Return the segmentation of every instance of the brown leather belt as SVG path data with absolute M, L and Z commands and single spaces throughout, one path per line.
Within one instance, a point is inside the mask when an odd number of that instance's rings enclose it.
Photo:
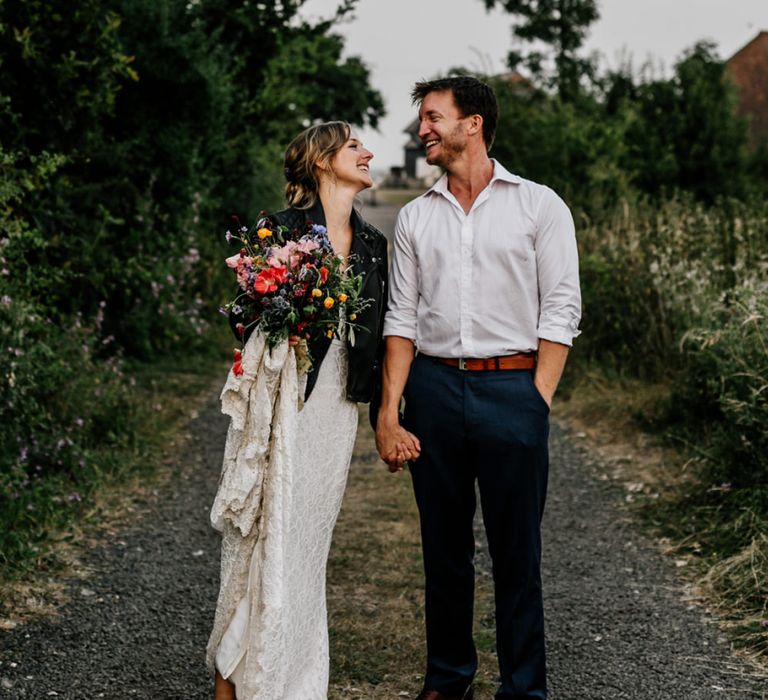
M 524 353 L 512 355 L 479 359 L 461 358 L 434 358 L 444 364 L 458 368 L 462 370 L 475 371 L 502 370 L 528 370 L 535 369 L 536 365 L 536 355 L 532 353 Z

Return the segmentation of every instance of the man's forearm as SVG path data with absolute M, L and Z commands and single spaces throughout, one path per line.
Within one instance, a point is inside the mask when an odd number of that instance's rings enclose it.
M 384 360 L 383 371 L 382 399 L 379 414 L 379 420 L 398 421 L 398 411 L 400 402 L 415 354 L 415 347 L 413 342 L 409 339 L 397 336 L 387 336 L 386 341 L 386 351 Z
M 570 347 L 562 344 L 540 339 L 539 343 L 537 364 L 534 381 L 539 391 L 550 406 L 564 369 Z

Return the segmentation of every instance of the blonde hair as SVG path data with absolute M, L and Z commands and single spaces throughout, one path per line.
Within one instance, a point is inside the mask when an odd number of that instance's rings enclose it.
M 349 123 L 341 121 L 332 121 L 311 126 L 300 133 L 287 147 L 284 160 L 284 170 L 286 179 L 285 194 L 288 205 L 300 209 L 310 209 L 317 200 L 319 192 L 319 181 L 316 169 L 317 162 L 329 161 L 343 146 L 349 138 L 351 130 Z

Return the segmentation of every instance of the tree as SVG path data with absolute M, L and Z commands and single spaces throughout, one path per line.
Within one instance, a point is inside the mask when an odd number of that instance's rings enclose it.
M 626 106 L 632 113 L 632 123 L 627 133 L 626 169 L 632 171 L 634 183 L 642 190 L 653 195 L 661 195 L 680 189 L 692 192 L 697 198 L 710 203 L 721 196 L 743 197 L 747 187 L 746 122 L 735 114 L 736 96 L 732 85 L 727 79 L 725 63 L 717 56 L 714 44 L 701 41 L 685 53 L 675 66 L 673 78 L 666 80 L 656 80 L 639 84 L 632 95 L 627 97 Z
M 42 186 L 27 190 L 12 208 L 48 241 L 44 254 L 69 272 L 64 282 L 46 286 L 46 298 L 34 300 L 65 319 L 74 312 L 91 318 L 106 304 L 103 332 L 131 354 L 147 357 L 198 337 L 204 302 L 217 302 L 218 235 L 234 212 L 251 218 L 262 208 L 280 205 L 282 153 L 288 139 L 313 120 L 344 119 L 359 125 L 375 124 L 384 111 L 380 94 L 370 86 L 368 69 L 359 58 L 342 58 L 343 39 L 332 31 L 335 23 L 353 10 L 355 0 L 343 0 L 334 17 L 316 23 L 301 19 L 298 12 L 304 0 L 246 3 L 241 0 L 98 0 L 52 4 L 43 0 L 5 0 L 0 3 L 0 152 L 12 152 L 17 174 L 45 152 L 61 156 L 60 167 Z
M 541 42 L 551 47 L 554 53 L 553 68 L 547 69 L 547 57 L 542 51 L 534 50 L 523 53 L 513 49 L 508 53 L 508 66 L 513 71 L 522 63 L 535 77 L 547 79 L 556 89 L 562 101 L 572 101 L 578 96 L 583 78 L 591 76 L 594 71 L 593 61 L 578 56 L 590 26 L 599 16 L 596 0 L 484 0 L 487 10 L 499 5 L 508 12 L 519 17 L 521 21 L 513 27 L 513 35 L 524 43 Z

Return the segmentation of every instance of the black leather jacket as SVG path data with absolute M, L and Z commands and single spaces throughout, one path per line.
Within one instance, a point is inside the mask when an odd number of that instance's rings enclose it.
M 384 346 L 382 335 L 384 317 L 386 309 L 388 277 L 387 242 L 383 234 L 377 229 L 364 221 L 357 211 L 353 209 L 351 219 L 353 231 L 350 264 L 355 273 L 363 272 L 363 285 L 361 297 L 372 300 L 371 304 L 359 314 L 356 323 L 362 326 L 355 334 L 355 346 L 348 344 L 348 371 L 346 393 L 348 399 L 357 402 L 370 402 L 378 392 Z M 326 226 L 326 221 L 320 200 L 308 210 L 289 208 L 268 216 L 277 224 L 286 226 L 290 229 L 303 228 L 307 221 Z M 309 348 L 313 361 L 313 366 L 308 376 L 305 398 L 309 398 L 316 381 L 319 369 L 330 345 L 331 340 L 321 336 L 311 342 Z M 234 325 L 243 319 L 238 315 L 230 314 L 229 321 L 237 338 Z

